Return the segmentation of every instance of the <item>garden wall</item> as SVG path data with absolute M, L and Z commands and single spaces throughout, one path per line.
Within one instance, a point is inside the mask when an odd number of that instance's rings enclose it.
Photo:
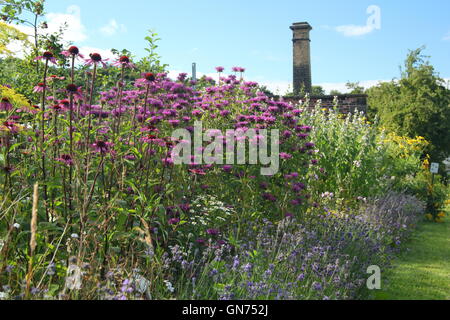
M 337 95 L 339 102 L 339 108 L 342 113 L 353 113 L 356 111 L 362 111 L 366 114 L 368 110 L 367 99 L 367 95 L 361 94 L 344 94 L 342 95 Z M 321 100 L 321 104 L 323 108 L 329 108 L 334 106 L 334 95 L 327 95 L 323 96 L 310 96 L 310 107 L 312 108 L 316 105 L 319 100 Z M 293 103 L 297 103 L 304 100 L 304 98 L 298 97 L 283 97 L 284 101 Z M 276 97 L 276 99 L 280 99 L 280 97 Z

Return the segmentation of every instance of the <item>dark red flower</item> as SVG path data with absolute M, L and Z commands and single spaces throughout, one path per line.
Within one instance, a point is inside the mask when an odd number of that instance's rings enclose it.
M 61 157 L 56 159 L 56 161 L 60 162 L 68 166 L 72 166 L 73 164 L 73 160 L 71 156 L 66 154 L 62 155 L 61 156 Z
M 48 51 L 47 51 L 43 53 L 43 57 L 47 59 L 52 59 L 54 57 L 53 53 L 52 53 Z
M 122 56 L 119 58 L 119 62 L 124 63 L 130 63 L 130 60 L 128 56 Z
M 144 78 L 148 81 L 152 82 L 155 81 L 155 75 L 152 73 L 145 73 L 144 76 Z
M 96 53 L 92 53 L 91 55 L 90 53 L 90 59 L 91 57 L 92 61 L 97 62 L 101 62 L 102 60 L 102 58 L 100 54 Z
M 78 86 L 77 86 L 74 84 L 69 84 L 68 86 L 67 84 L 66 90 L 71 93 L 74 93 L 78 92 Z
M 68 52 L 72 54 L 73 55 L 77 55 L 79 54 L 79 50 L 78 47 L 74 46 L 71 46 L 68 50 Z

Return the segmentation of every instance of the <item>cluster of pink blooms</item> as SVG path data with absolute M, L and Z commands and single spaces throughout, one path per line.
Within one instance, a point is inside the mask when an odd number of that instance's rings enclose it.
M 262 210 L 266 206 L 273 206 L 283 211 L 281 215 L 291 215 L 292 211 L 297 212 L 296 207 L 307 204 L 312 196 L 307 191 L 310 168 L 317 165 L 319 161 L 310 159 L 315 153 L 314 144 L 308 138 L 312 128 L 299 122 L 298 117 L 302 111 L 290 103 L 275 100 L 258 90 L 258 83 L 240 80 L 234 75 L 221 77 L 221 82 L 217 85 L 210 79 L 201 80 L 202 86 L 191 87 L 187 81 L 187 74 L 181 74 L 175 81 L 168 78 L 166 73 L 144 73 L 141 78 L 135 80 L 132 86 L 117 87 L 100 92 L 98 101 L 92 105 L 83 98 L 83 88 L 70 84 L 57 93 L 60 99 L 51 96 L 52 106 L 46 108 L 63 113 L 68 111 L 69 97 L 75 95 L 75 124 L 79 118 L 90 116 L 94 119 L 96 132 L 91 145 L 91 150 L 100 156 L 117 157 L 123 147 L 130 143 L 130 139 L 121 136 L 120 125 L 127 121 L 135 126 L 133 130 L 138 138 L 135 142 L 141 145 L 141 149 L 160 166 L 172 170 L 184 170 L 196 180 L 203 192 L 214 188 L 209 177 L 217 175 L 227 175 L 238 180 L 249 179 L 260 191 Z M 280 144 L 282 165 L 281 172 L 274 177 L 263 177 L 258 175 L 259 167 L 224 165 L 220 166 L 198 165 L 193 158 L 191 165 L 175 169 L 170 154 L 175 142 L 170 137 L 174 127 L 183 127 L 192 131 L 194 122 L 205 117 L 228 129 L 233 128 L 245 131 L 251 128 L 255 130 L 275 128 L 282 132 Z M 87 65 L 106 65 L 107 59 L 103 59 L 99 53 L 92 53 L 84 60 Z M 114 61 L 113 66 L 124 68 L 135 68 L 129 57 L 123 56 Z M 73 59 L 84 59 L 77 47 L 71 47 L 62 54 Z M 73 165 L 72 156 L 65 154 L 54 160 L 69 166 Z M 39 59 L 57 63 L 52 54 L 45 53 Z M 179 223 L 180 216 L 171 216 L 168 223 L 173 225 Z M 46 84 L 40 83 L 35 87 L 35 92 L 43 92 Z M 136 156 L 125 154 L 127 161 L 136 161 Z M 245 73 L 244 68 L 234 67 L 231 71 Z M 8 101 L 2 101 L 1 108 L 5 109 L 9 108 Z M 224 71 L 224 67 L 216 67 L 219 73 Z M 210 230 L 209 235 L 216 235 L 215 230 Z M 263 136 L 259 135 L 256 141 L 263 140 Z M 276 195 L 283 194 L 283 198 Z

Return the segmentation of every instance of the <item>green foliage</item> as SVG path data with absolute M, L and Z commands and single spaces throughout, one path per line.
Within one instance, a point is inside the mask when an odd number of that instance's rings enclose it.
M 317 85 L 313 85 L 311 89 L 311 91 L 310 95 L 315 96 L 322 96 L 327 94 L 323 88 L 323 87 Z M 300 90 L 297 92 L 291 92 L 286 94 L 285 96 L 288 97 L 299 97 L 297 96 L 304 97 L 306 93 L 304 86 L 302 86 Z
M 365 92 L 365 91 L 364 87 L 360 86 L 359 83 L 359 82 L 354 83 L 350 82 L 349 81 L 346 85 L 346 86 L 350 91 L 351 89 L 350 94 L 364 94 Z
M 141 60 L 137 65 L 146 72 L 161 73 L 165 72 L 168 66 L 167 64 L 162 64 L 160 55 L 156 51 L 158 47 L 157 43 L 161 40 L 156 32 L 152 30 L 148 30 L 149 34 L 145 39 L 147 43 L 147 47 L 145 49 L 148 55 Z
M 19 94 L 13 89 L 0 85 L 0 99 L 6 99 L 12 104 L 19 108 L 26 107 L 30 107 L 28 100 L 23 96 Z
M 342 95 L 342 92 L 341 92 L 337 90 L 331 90 L 329 94 L 334 96 L 341 95 Z
M 23 44 L 25 46 L 29 44 L 27 39 L 27 35 L 21 32 L 15 28 L 6 24 L 7 23 L 0 22 L 0 55 L 5 55 L 10 56 L 12 53 L 7 47 L 11 42 L 16 41 L 21 41 Z
M 326 94 L 325 90 L 320 86 L 312 86 L 312 88 L 311 95 L 316 96 L 321 96 Z
M 444 82 L 422 54 L 423 47 L 409 53 L 400 80 L 381 84 L 368 90 L 370 108 L 372 112 L 376 112 L 380 119 L 380 124 L 384 127 L 399 134 L 411 137 L 422 136 L 431 143 L 427 151 L 435 161 L 440 161 L 446 158 L 450 152 L 450 90 L 446 89 Z
M 367 123 L 364 115 L 360 114 L 353 116 L 340 114 L 338 110 L 326 110 L 317 106 L 313 112 L 302 114 L 302 122 L 313 127 L 312 136 L 318 150 L 319 165 L 324 169 L 324 176 L 316 186 L 318 194 L 329 192 L 342 199 L 352 199 L 374 195 L 384 190 L 386 183 L 385 177 L 389 175 L 387 161 L 384 156 L 386 147 L 378 138 L 378 131 L 376 127 Z
M 1 8 L 0 13 L 2 20 L 9 22 L 24 23 L 29 22 L 20 17 L 24 12 L 29 13 L 35 14 L 41 16 L 44 14 L 44 6 L 45 0 L 3 0 L 0 4 Z

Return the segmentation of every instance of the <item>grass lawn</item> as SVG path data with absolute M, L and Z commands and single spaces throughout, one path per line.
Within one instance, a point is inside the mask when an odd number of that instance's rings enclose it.
M 385 274 L 382 284 L 382 289 L 376 293 L 376 299 L 381 300 L 450 300 L 450 222 L 448 217 L 446 222 L 441 224 L 428 222 L 424 222 L 420 224 L 411 241 L 406 244 L 409 249 L 394 262 L 394 268 L 390 270 Z

